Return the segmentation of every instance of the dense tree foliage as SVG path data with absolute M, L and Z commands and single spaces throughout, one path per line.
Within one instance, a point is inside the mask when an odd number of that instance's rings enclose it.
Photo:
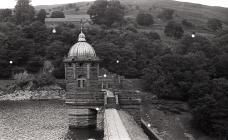
M 139 13 L 136 18 L 136 21 L 139 25 L 146 26 L 152 25 L 154 21 L 153 20 L 153 16 L 151 14 L 147 13 Z
M 168 23 L 165 28 L 164 33 L 167 35 L 165 36 L 173 37 L 177 39 L 179 39 L 183 36 L 184 32 L 184 31 L 181 25 L 175 22 L 175 21 L 172 21 L 168 22 Z
M 121 5 L 120 1 L 114 0 L 109 1 L 105 0 L 96 0 L 92 6 L 89 9 L 87 13 L 89 14 L 92 20 L 95 24 L 103 24 L 109 26 L 116 22 L 121 22 L 123 20 L 124 16 L 124 7 Z
M 175 11 L 172 9 L 163 9 L 162 12 L 158 15 L 158 19 L 159 18 L 163 20 L 172 20 L 173 19 L 173 15 Z
M 44 23 L 45 21 L 46 16 L 47 14 L 45 9 L 43 9 L 39 10 L 39 12 L 37 14 L 37 18 L 35 19 L 39 20 L 39 21 Z
M 221 20 L 214 18 L 213 19 L 209 19 L 207 23 L 208 28 L 214 31 L 221 30 L 223 26 L 222 27 L 222 23 Z
M 19 24 L 23 23 L 27 23 L 27 22 L 29 23 L 33 21 L 34 19 L 35 12 L 34 7 L 33 8 L 30 4 L 30 0 L 17 0 L 17 3 L 15 7 L 15 12 L 16 22 Z
M 143 75 L 145 89 L 157 95 L 162 98 L 188 101 L 191 106 L 193 117 L 194 126 L 209 134 L 219 136 L 222 138 L 228 136 L 228 126 L 227 128 L 228 120 L 228 93 L 227 95 L 228 87 L 228 82 L 227 78 L 228 64 L 227 46 L 228 42 L 224 42 L 224 38 L 227 38 L 228 32 L 224 31 L 216 37 L 215 41 L 213 44 L 206 38 L 199 36 L 193 38 L 189 36 L 185 36 L 180 42 L 173 52 L 165 55 L 155 57 L 144 70 Z M 217 44 L 223 44 L 222 47 L 218 47 Z
M 0 9 L 0 21 L 8 21 L 12 16 L 12 10 L 10 9 Z
M 65 16 L 64 12 L 60 11 L 54 11 L 52 12 L 50 17 L 53 18 L 65 18 Z
M 194 24 L 186 19 L 183 19 L 182 21 L 182 25 L 188 28 L 194 28 L 196 26 Z

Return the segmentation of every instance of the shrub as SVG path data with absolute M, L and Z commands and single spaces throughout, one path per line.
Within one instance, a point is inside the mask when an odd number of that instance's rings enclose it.
M 184 32 L 184 31 L 181 25 L 173 21 L 171 21 L 166 25 L 165 29 L 164 33 L 165 31 L 166 36 L 173 37 L 177 39 L 179 39 L 183 36 Z
M 34 78 L 34 76 L 30 74 L 27 73 L 27 72 L 24 72 L 20 73 L 16 74 L 15 73 L 14 78 L 16 82 L 16 85 L 20 87 L 21 88 L 22 88 L 27 85 L 30 83 L 28 82 L 31 82 Z
M 222 28 L 222 24 L 221 20 L 214 18 L 213 19 L 209 19 L 207 23 L 208 28 L 214 31 L 221 30 Z
M 136 21 L 139 25 L 146 26 L 152 25 L 154 23 L 153 18 L 153 16 L 151 14 L 147 13 L 139 13 L 136 18 Z
M 158 18 L 160 18 L 164 20 L 169 20 L 173 19 L 174 10 L 172 9 L 164 9 L 158 16 Z
M 52 11 L 51 18 L 65 18 L 64 12 L 60 11 L 54 11 L 53 13 Z
M 194 26 L 194 24 L 190 22 L 186 19 L 183 19 L 182 21 L 182 25 L 189 28 L 193 28 Z
M 51 85 L 56 83 L 56 79 L 50 74 L 41 74 L 37 76 L 33 81 L 33 83 L 34 83 L 36 88 L 46 86 Z
M 89 14 L 91 18 L 91 19 L 95 24 L 99 24 L 100 25 L 105 24 L 107 26 L 111 27 L 112 24 L 116 22 L 122 22 L 124 18 L 124 8 L 118 0 L 116 1 L 98 0 L 96 0 L 92 6 L 88 9 L 87 14 Z
M 43 65 L 43 61 L 41 57 L 35 57 L 31 58 L 28 62 L 27 67 L 26 65 L 26 70 L 30 73 L 35 73 L 39 72 Z

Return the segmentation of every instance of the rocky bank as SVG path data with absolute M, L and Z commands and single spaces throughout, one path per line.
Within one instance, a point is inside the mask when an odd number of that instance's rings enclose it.
M 39 89 L 33 90 L 15 90 L 10 93 L 6 93 L 2 91 L 0 91 L 0 101 L 14 101 L 31 100 L 47 100 L 54 99 L 63 100 L 65 99 L 66 91 L 57 86 L 52 86 L 50 87 L 44 87 Z

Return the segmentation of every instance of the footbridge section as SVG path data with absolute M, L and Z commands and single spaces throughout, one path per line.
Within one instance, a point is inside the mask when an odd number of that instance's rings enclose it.
M 131 139 L 121 119 L 119 115 L 117 110 L 115 109 L 105 109 L 104 118 L 104 140 L 131 140 Z

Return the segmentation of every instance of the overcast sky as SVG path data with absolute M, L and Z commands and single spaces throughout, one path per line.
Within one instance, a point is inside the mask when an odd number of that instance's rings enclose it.
M 228 7 L 228 0 L 176 0 L 179 1 L 183 1 L 187 2 L 198 3 L 206 5 L 215 6 Z M 82 1 L 94 1 L 92 0 L 32 0 L 32 4 L 33 6 L 36 5 L 48 5 L 55 4 L 72 3 Z M 0 0 L 0 8 L 13 8 L 15 6 L 16 0 Z

